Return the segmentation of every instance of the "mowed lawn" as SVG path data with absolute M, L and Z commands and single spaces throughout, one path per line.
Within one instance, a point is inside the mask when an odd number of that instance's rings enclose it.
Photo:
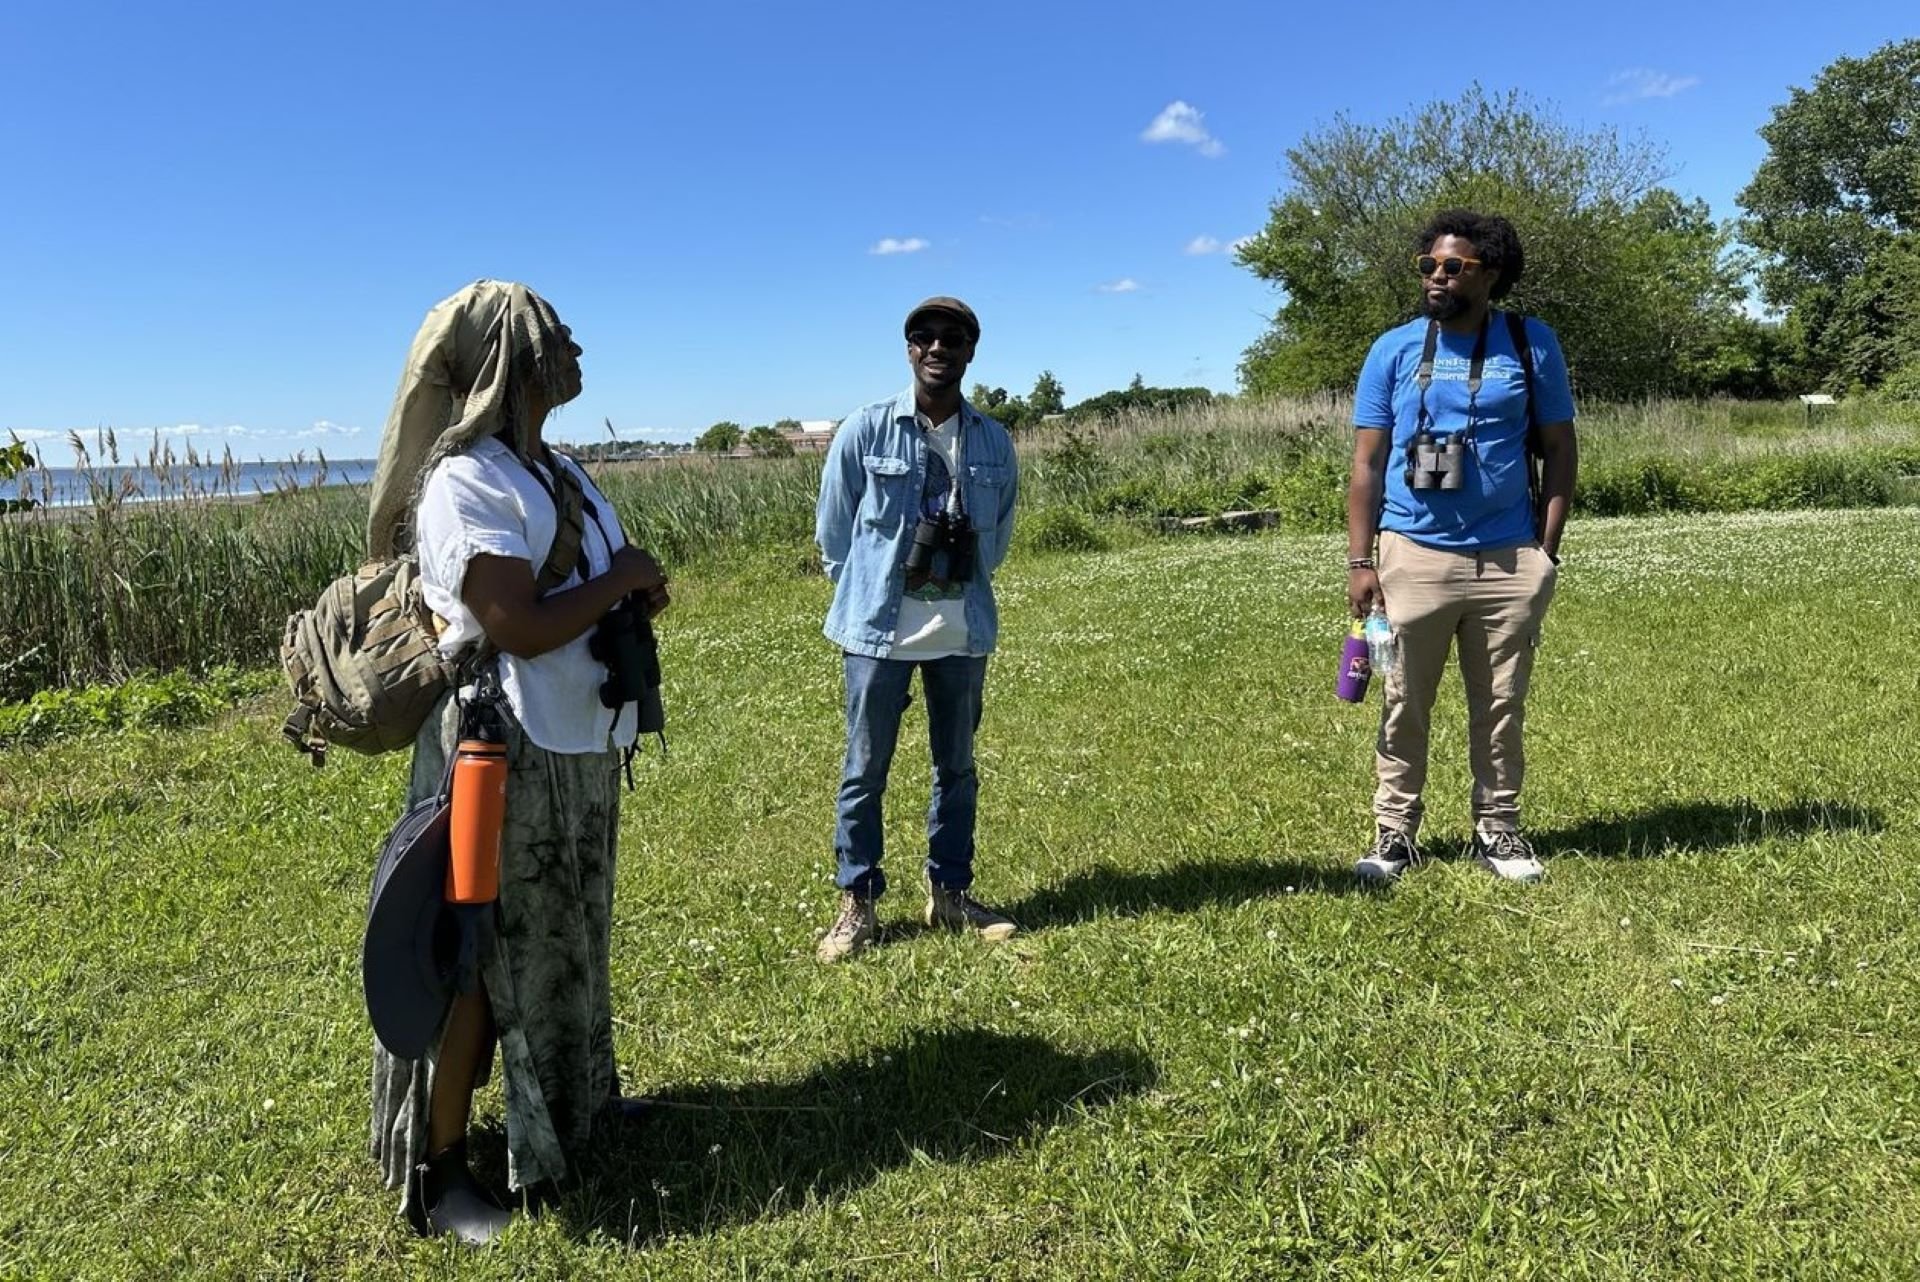
M 404 756 L 309 768 L 279 741 L 277 700 L 205 730 L 66 742 L 0 757 L 0 1276 L 47 1277 L 954 1277 L 1910 1277 L 1920 1273 L 1916 956 L 1920 954 L 1920 513 L 1892 511 L 1576 524 L 1535 678 L 1527 816 L 1551 869 L 1539 887 L 1499 885 L 1458 856 L 1467 831 L 1464 707 L 1452 676 L 1437 712 L 1427 845 L 1439 857 L 1389 893 L 1359 892 L 1347 870 L 1367 840 L 1376 701 L 1350 708 L 1331 695 L 1343 615 L 1340 539 L 1281 537 L 1164 541 L 1112 553 L 1020 559 L 1003 572 L 1003 631 L 981 736 L 980 892 L 1027 927 L 1004 947 L 918 931 L 918 841 L 927 795 L 923 710 L 915 700 L 890 796 L 888 943 L 855 964 L 821 968 L 811 950 L 833 907 L 829 839 L 841 744 L 838 656 L 818 634 L 825 584 L 766 572 L 688 583 L 662 626 L 672 750 L 640 757 L 626 807 L 614 954 L 618 1054 L 629 1090 L 661 1099 L 655 1122 L 612 1145 L 568 1203 L 477 1256 L 410 1236 L 366 1155 L 367 1031 L 357 951 L 372 856 L 400 803 Z M 498 1082 L 479 1096 L 479 1164 L 502 1176 Z

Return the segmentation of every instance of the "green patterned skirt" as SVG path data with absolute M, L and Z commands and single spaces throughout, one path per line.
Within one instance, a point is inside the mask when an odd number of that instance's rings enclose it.
M 496 932 L 481 961 L 504 1073 L 509 1186 L 516 1190 L 569 1178 L 590 1143 L 593 1128 L 617 1093 L 611 1022 L 609 956 L 619 803 L 620 752 L 556 755 L 531 744 L 509 712 L 504 716 L 510 766 Z M 410 1169 L 425 1160 L 435 1055 L 401 1061 L 374 1042 L 371 1150 L 390 1188 L 407 1188 Z M 407 803 L 436 794 L 458 737 L 459 705 L 450 695 L 429 718 L 416 740 Z

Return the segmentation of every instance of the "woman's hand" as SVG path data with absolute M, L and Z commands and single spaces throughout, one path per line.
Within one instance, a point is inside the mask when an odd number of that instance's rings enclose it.
M 666 576 L 656 560 L 647 551 L 629 544 L 617 549 L 612 559 L 609 574 L 618 577 L 624 594 L 639 594 L 645 598 L 649 618 L 656 616 L 670 604 Z

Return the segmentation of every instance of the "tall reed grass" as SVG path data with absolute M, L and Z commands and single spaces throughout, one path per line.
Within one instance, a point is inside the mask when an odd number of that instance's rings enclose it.
M 145 460 L 144 495 L 162 502 L 134 502 L 124 476 L 103 463 L 90 507 L 0 513 L 0 699 L 19 699 L 37 690 L 152 672 L 271 663 L 287 616 L 363 558 L 367 495 L 362 487 L 287 483 L 253 503 L 228 480 L 195 481 L 186 470 L 202 461 L 157 450 Z M 1132 413 L 1094 423 L 1055 422 L 1021 437 L 1023 525 L 1046 546 L 1073 546 L 1060 520 L 1153 525 L 1154 518 L 1273 507 L 1287 527 L 1339 529 L 1351 435 L 1351 400 L 1332 396 L 1256 402 L 1234 400 L 1162 413 Z M 1920 499 L 1920 410 L 1865 402 L 1836 407 L 1808 426 L 1798 404 L 1653 401 L 1595 408 L 1581 420 L 1582 474 L 1576 510 L 1600 514 L 1886 504 Z M 790 569 L 806 566 L 820 459 L 688 459 L 600 467 L 595 475 L 633 538 L 676 569 L 725 576 L 768 553 Z M 75 439 L 83 471 L 95 455 L 119 463 L 110 433 L 91 452 Z

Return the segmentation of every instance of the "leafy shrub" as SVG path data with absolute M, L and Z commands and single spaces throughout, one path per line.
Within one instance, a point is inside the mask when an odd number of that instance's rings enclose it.
M 1770 510 L 1883 506 L 1901 499 L 1901 478 L 1920 470 L 1920 450 L 1892 449 L 1764 455 L 1744 458 L 1638 459 L 1583 468 L 1575 500 L 1576 512 L 1608 516 L 1680 512 Z
M 1699 469 L 1664 459 L 1641 459 L 1583 469 L 1576 492 L 1575 507 L 1578 512 L 1604 516 L 1640 515 L 1657 512 L 1686 512 L 1706 509 L 1690 474 Z
M 1021 519 L 1016 528 L 1016 540 L 1023 548 L 1044 552 L 1087 552 L 1104 550 L 1109 542 L 1093 520 L 1083 512 L 1074 508 L 1057 506 L 1044 508 Z
M 1274 502 L 1286 527 L 1306 530 L 1340 530 L 1345 526 L 1348 468 L 1336 460 L 1322 456 L 1305 458 L 1280 473 L 1272 487 Z
M 80 733 L 172 728 L 203 723 L 247 699 L 277 687 L 279 674 L 265 670 L 245 672 L 222 666 L 199 678 L 177 672 L 157 677 L 140 677 L 116 684 L 42 690 L 23 702 L 0 704 L 0 745 L 41 742 Z

